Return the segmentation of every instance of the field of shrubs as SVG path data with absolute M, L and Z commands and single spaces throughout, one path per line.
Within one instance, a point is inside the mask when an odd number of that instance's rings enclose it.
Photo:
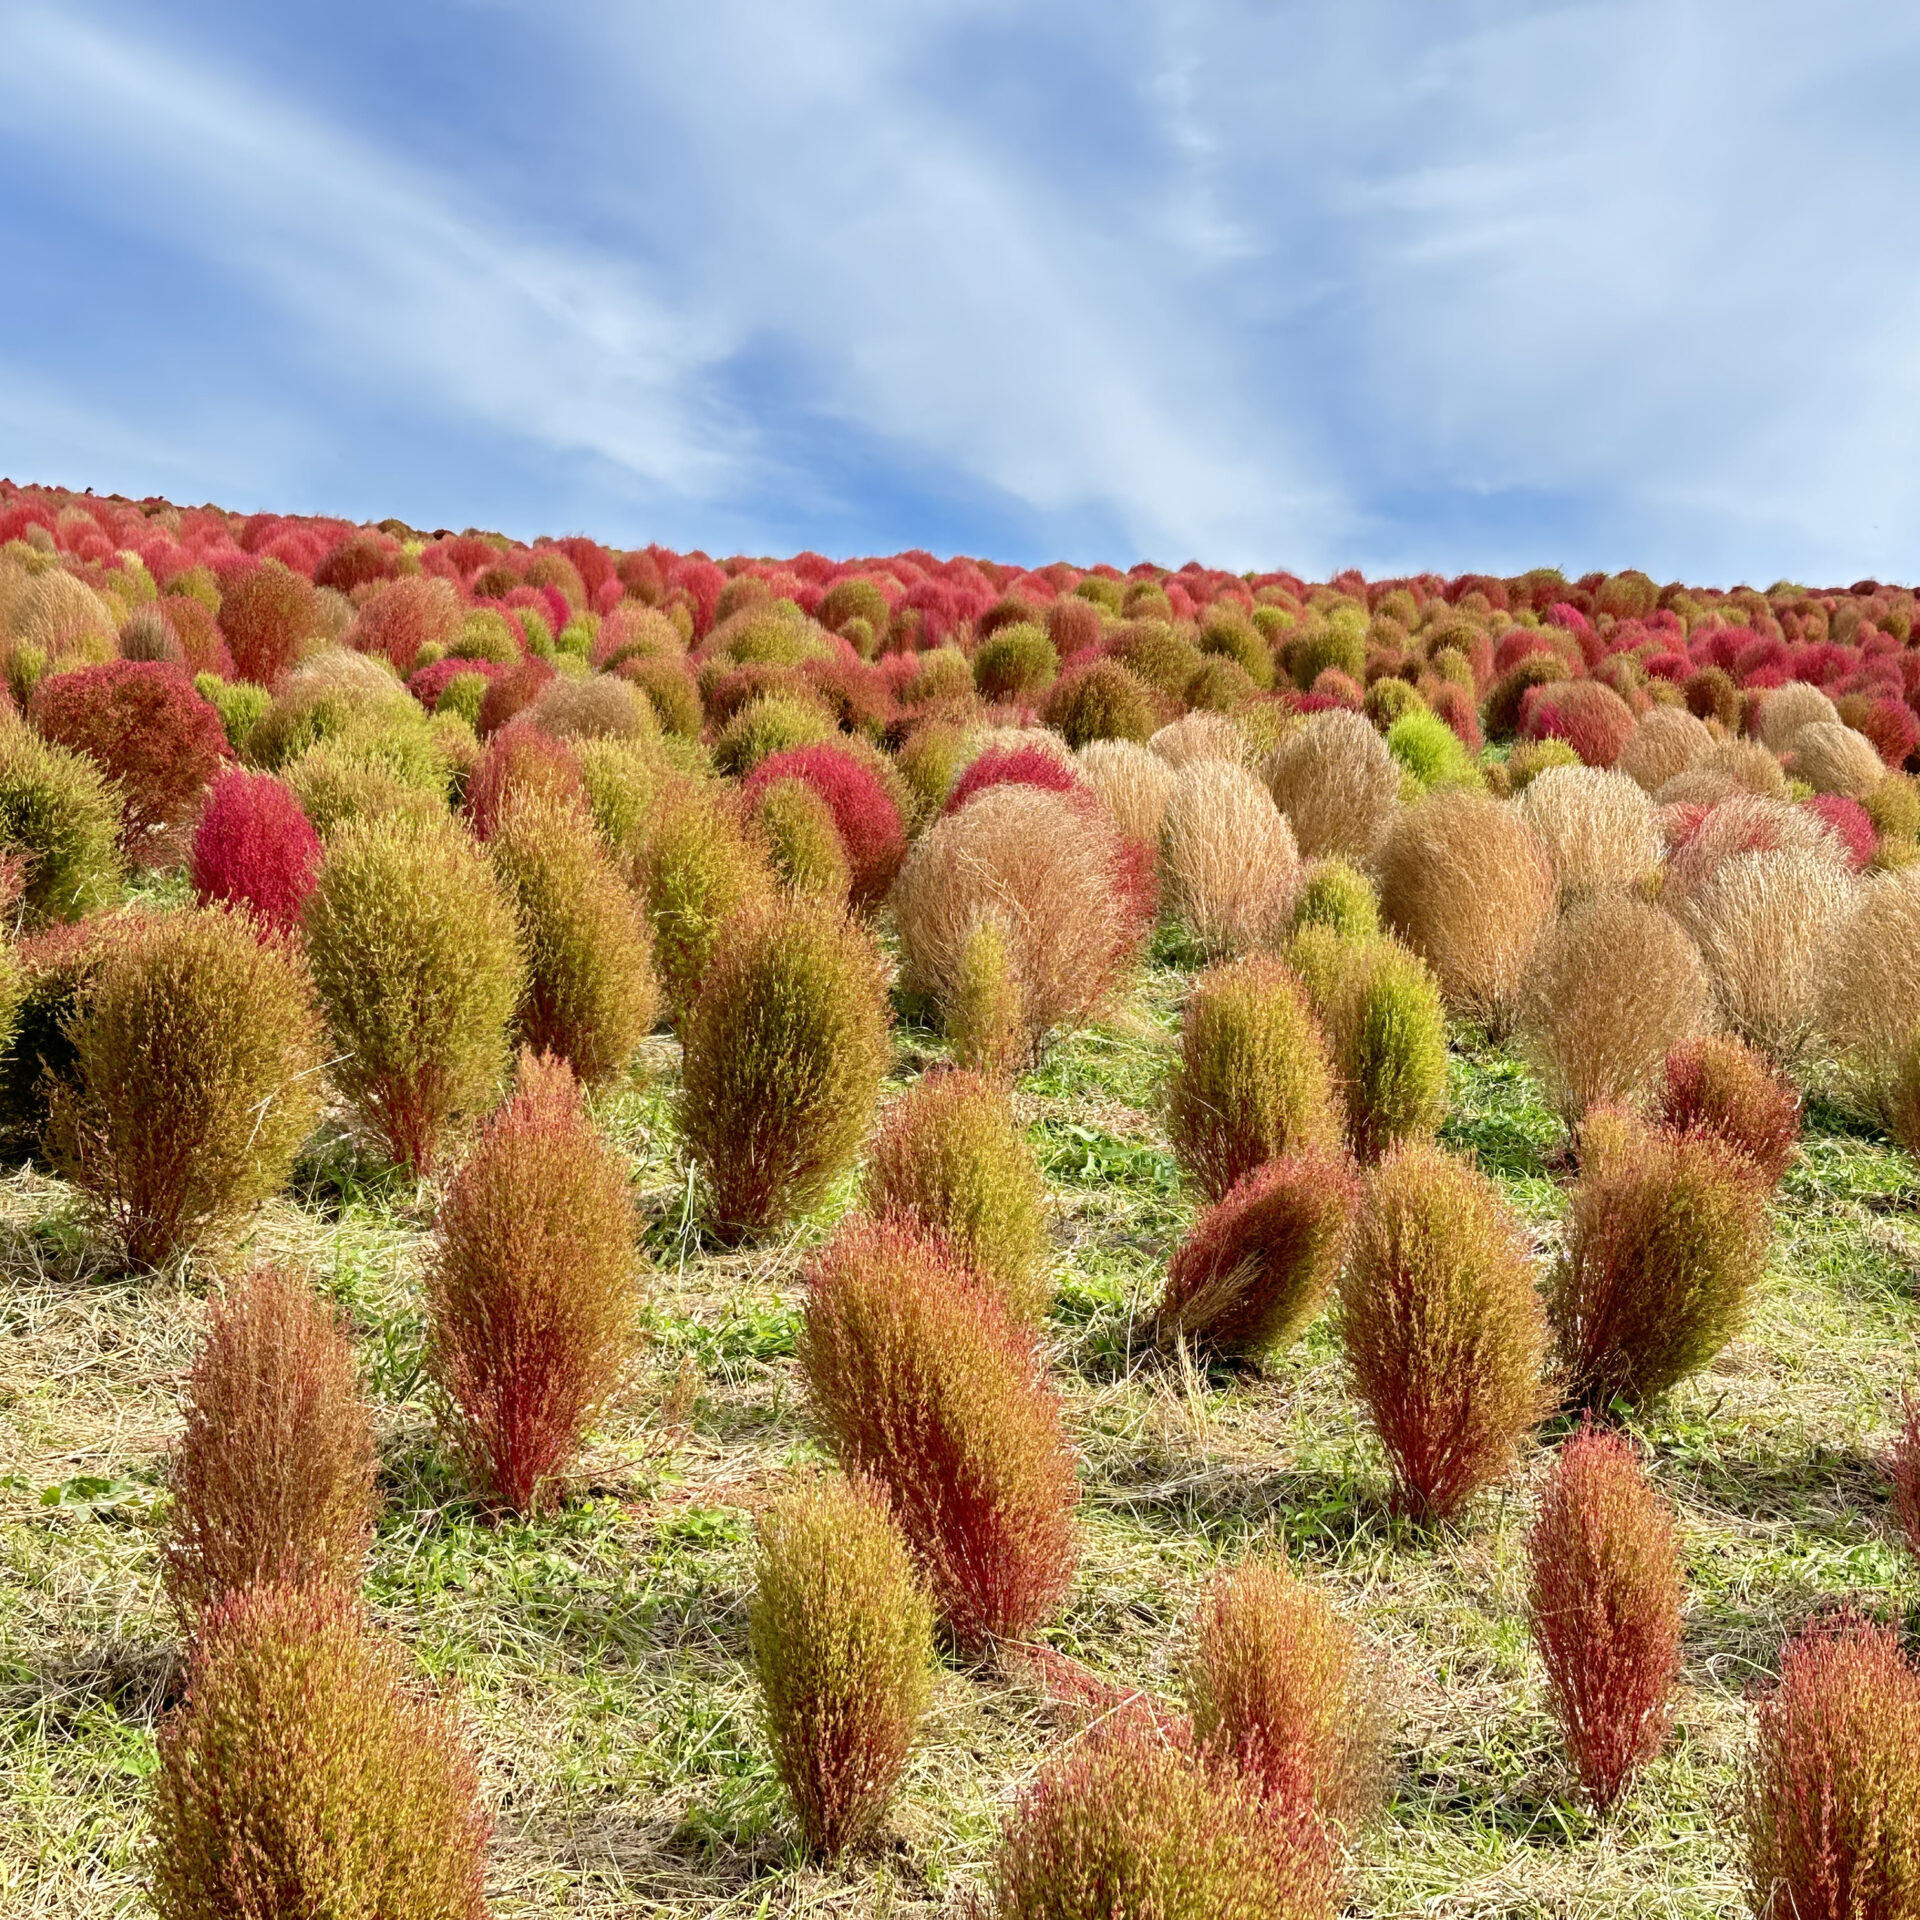
M 0 1301 L 0 1909 L 23 1916 L 946 1915 L 955 1920 L 1303 1920 L 1335 1914 L 1920 1917 L 1920 1171 L 1920 601 L 1904 588 L 1663 587 L 1642 574 L 1385 579 L 889 558 L 757 560 L 137 503 L 0 484 Z

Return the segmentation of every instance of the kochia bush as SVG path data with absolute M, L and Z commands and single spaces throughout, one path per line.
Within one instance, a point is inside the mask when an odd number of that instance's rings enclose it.
M 1778 1185 L 1796 1149 L 1800 1129 L 1801 1103 L 1797 1091 L 1761 1056 L 1730 1035 L 1711 1035 L 1678 1044 L 1666 1057 L 1654 1105 L 1654 1117 L 1665 1128 L 1679 1135 L 1713 1137 L 1745 1157 L 1767 1189 Z
M 869 1126 L 888 1053 L 886 982 L 879 951 L 860 925 L 810 903 L 793 900 L 729 922 L 693 1007 L 682 1022 L 683 1068 L 677 1116 L 682 1141 L 705 1186 L 709 1224 L 728 1243 L 761 1236 L 812 1204 L 852 1164 Z
M 902 1772 L 932 1689 L 932 1611 L 883 1492 L 871 1481 L 834 1478 L 803 1485 L 762 1517 L 749 1634 L 768 1742 L 810 1848 L 831 1856 L 866 1838 L 879 1823 Z
M 877 906 L 884 898 L 907 854 L 906 835 L 899 808 L 872 767 L 861 760 L 851 748 L 828 743 L 772 754 L 758 764 L 743 785 L 743 796 L 750 802 L 767 787 L 783 779 L 799 779 L 819 793 L 831 809 L 850 870 L 852 903 L 863 912 Z
M 1583 1427 L 1565 1446 L 1545 1487 L 1528 1541 L 1530 1626 L 1546 1672 L 1550 1702 L 1563 1731 L 1575 1772 L 1598 1809 L 1611 1806 L 1641 1766 L 1658 1754 L 1666 1738 L 1680 1659 L 1683 1582 L 1671 1514 L 1647 1479 L 1629 1441 L 1609 1431 Z
M 1222 759 L 1198 759 L 1184 766 L 1177 774 L 1161 826 L 1160 859 L 1165 908 L 1210 955 L 1232 954 L 1275 944 L 1289 923 L 1299 878 L 1299 859 L 1292 829 L 1262 784 L 1240 764 Z
M 493 1116 L 442 1203 L 429 1282 L 428 1367 L 444 1399 L 446 1426 L 482 1499 L 517 1513 L 533 1512 L 574 1458 L 589 1422 L 617 1387 L 637 1345 L 636 1223 L 623 1162 L 591 1125 L 573 1075 L 562 1060 L 523 1054 L 517 1090 Z
M 259 1583 L 357 1589 L 372 1545 L 377 1463 L 369 1411 L 361 1396 L 350 1342 L 337 1317 L 299 1275 L 281 1267 L 261 1267 L 234 1281 L 211 1304 L 206 1332 L 186 1387 L 183 1432 L 173 1451 L 167 1476 L 171 1495 L 162 1559 L 167 1593 L 190 1633 L 203 1609 Z
M 185 1702 L 160 1730 L 152 1812 L 154 1843 L 150 1896 L 161 1920 L 215 1920 L 294 1913 L 380 1915 L 383 1920 L 485 1920 L 484 1869 L 490 1822 L 482 1809 L 473 1759 L 452 1716 L 420 1692 L 397 1648 L 375 1635 L 355 1601 L 325 1587 L 263 1586 L 246 1590 L 210 1610 L 193 1645 Z
M 316 881 L 322 857 L 321 841 L 291 789 L 272 775 L 230 768 L 215 780 L 193 837 L 190 875 L 201 903 L 243 907 L 265 926 L 284 931 L 294 928 Z
M 1077 1556 L 1072 1517 L 1078 1488 L 1056 1393 L 1047 1381 L 1031 1332 L 1016 1325 L 953 1251 L 915 1226 L 849 1220 L 807 1270 L 807 1310 L 798 1348 L 815 1418 L 845 1472 L 869 1475 L 885 1488 L 950 1631 L 963 1651 L 978 1653 L 994 1639 L 1023 1637 L 1050 1616 L 1070 1582 Z
M 29 929 L 77 919 L 118 900 L 124 876 L 119 846 L 120 809 L 116 793 L 98 767 L 85 756 L 45 741 L 18 720 L 0 715 L 0 845 L 23 853 L 29 859 L 19 911 Z

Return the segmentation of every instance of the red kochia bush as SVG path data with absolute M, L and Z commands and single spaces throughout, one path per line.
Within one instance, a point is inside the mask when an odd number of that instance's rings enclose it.
M 1759 1702 L 1756 1747 L 1746 1780 L 1745 1817 L 1750 1902 L 1756 1914 L 1801 1920 L 1908 1920 L 1920 1898 L 1920 1677 L 1904 1658 L 1895 1631 L 1849 1614 L 1809 1626 L 1783 1653 L 1778 1688 Z
M 624 1165 L 591 1124 L 572 1073 L 562 1061 L 522 1056 L 518 1089 L 494 1116 L 441 1206 L 430 1286 L 429 1368 L 446 1401 L 448 1430 L 483 1498 L 520 1514 L 533 1511 L 552 1480 L 572 1461 L 589 1420 L 618 1384 L 637 1339 L 636 1228 Z
M 1612 768 L 1636 729 L 1637 719 L 1631 707 L 1610 687 L 1596 680 L 1572 680 L 1535 687 L 1523 697 L 1519 733 L 1524 740 L 1560 739 L 1566 741 L 1588 766 Z
M 846 748 L 827 743 L 772 754 L 757 765 L 742 787 L 748 804 L 768 786 L 782 779 L 798 779 L 819 793 L 831 810 L 850 867 L 852 905 L 866 911 L 883 900 L 907 854 L 907 842 L 899 808 L 873 769 Z
M 1154 1336 L 1165 1345 L 1183 1337 L 1211 1353 L 1257 1358 L 1280 1351 L 1306 1329 L 1327 1298 L 1340 1265 L 1359 1194 L 1359 1181 L 1346 1157 L 1327 1149 L 1309 1149 L 1269 1162 L 1243 1178 L 1203 1214 L 1173 1257 L 1166 1288 L 1152 1320 Z
M 249 1589 L 210 1611 L 193 1646 L 186 1699 L 160 1731 L 153 1805 L 152 1901 L 161 1920 L 253 1920 L 299 1915 L 378 1916 L 378 1920 L 485 1920 L 484 1869 L 490 1822 L 482 1807 L 472 1758 L 452 1716 L 418 1691 L 397 1648 L 375 1635 L 354 1600 L 335 1589 L 270 1586 Z
M 550 661 L 538 656 L 529 656 L 492 679 L 481 704 L 476 731 L 485 739 L 502 728 L 536 700 L 543 687 L 557 675 Z
M 1027 784 L 1060 793 L 1071 793 L 1082 785 L 1070 764 L 1061 755 L 1036 747 L 991 748 L 977 755 L 956 780 L 941 810 L 946 813 L 956 812 L 975 794 L 996 784 Z
M 296 924 L 317 877 L 322 855 L 322 845 L 293 791 L 273 775 L 230 769 L 215 781 L 194 836 L 191 857 L 192 881 L 201 903 L 243 906 L 264 926 L 288 931 Z
M 296 662 L 302 643 L 313 633 L 316 623 L 316 593 L 310 581 L 275 559 L 267 559 L 257 565 L 223 574 L 219 623 L 239 677 L 269 687 Z
M 1072 1521 L 1078 1486 L 1056 1394 L 1047 1380 L 1031 1331 L 1018 1326 L 947 1244 L 908 1223 L 855 1218 L 848 1221 L 807 1270 L 808 1300 L 798 1348 L 816 1419 L 845 1472 L 868 1475 L 885 1487 L 953 1638 L 970 1653 L 996 1638 L 1020 1638 L 1048 1618 L 1071 1581 L 1077 1555 Z
M 476 839 L 489 840 L 511 797 L 534 794 L 586 804 L 579 758 L 570 744 L 557 740 L 529 718 L 503 725 L 490 739 L 469 774 L 465 798 L 466 811 Z
M 352 1347 L 336 1316 L 297 1274 L 266 1266 L 233 1282 L 210 1306 L 207 1331 L 187 1384 L 184 1427 L 168 1471 L 171 1496 L 163 1566 L 168 1594 L 189 1630 L 202 1609 L 256 1583 L 358 1587 L 373 1536 L 376 1458 L 368 1410 L 359 1393 Z
M 1800 1129 L 1801 1101 L 1795 1089 L 1759 1054 L 1731 1035 L 1714 1035 L 1683 1042 L 1668 1054 L 1654 1117 L 1666 1128 L 1682 1136 L 1715 1138 L 1745 1157 L 1767 1188 L 1776 1187 L 1794 1153 Z
M 161 662 L 122 660 L 48 676 L 34 689 L 27 716 L 43 738 L 86 755 L 119 784 L 123 814 L 122 840 L 133 853 L 152 832 L 184 820 L 229 753 L 220 717 L 181 667 Z
M 1562 1727 L 1575 1771 L 1597 1808 L 1608 1808 L 1643 1764 L 1658 1754 L 1665 1740 L 1680 1654 L 1683 1585 L 1670 1511 L 1649 1483 L 1628 1440 L 1609 1431 L 1585 1427 L 1566 1445 L 1546 1485 L 1529 1539 L 1531 1629 L 1546 1672 L 1551 1705 Z

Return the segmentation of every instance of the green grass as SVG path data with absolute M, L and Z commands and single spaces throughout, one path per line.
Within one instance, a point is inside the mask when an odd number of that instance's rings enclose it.
M 1529 1487 L 1558 1428 L 1546 1427 L 1522 1477 L 1478 1502 L 1459 1529 L 1422 1536 L 1388 1512 L 1380 1453 L 1342 1385 L 1339 1351 L 1323 1323 L 1263 1371 L 1150 1363 L 1130 1338 L 1196 1208 L 1166 1141 L 1159 1105 L 1186 975 L 1166 946 L 1111 1024 L 1062 1039 L 1016 1100 L 1053 1195 L 1058 1300 L 1047 1338 L 1083 1463 L 1083 1567 L 1050 1641 L 1109 1677 L 1174 1694 L 1183 1627 L 1203 1583 L 1222 1562 L 1281 1543 L 1373 1636 L 1397 1713 L 1392 1797 L 1355 1856 L 1353 1910 L 1373 1914 L 1729 1916 L 1744 1910 L 1729 1814 L 1749 1718 L 1744 1694 L 1809 1610 L 1842 1598 L 1911 1615 L 1920 1578 L 1888 1533 L 1878 1466 L 1898 1383 L 1913 1375 L 1920 1181 L 1904 1156 L 1819 1106 L 1777 1203 L 1773 1274 L 1749 1328 L 1712 1367 L 1642 1422 L 1658 1482 L 1678 1506 L 1691 1585 L 1685 1684 L 1673 1744 L 1604 1828 L 1579 1807 L 1542 1705 L 1520 1606 Z M 655 1043 L 646 1078 L 600 1102 L 601 1121 L 630 1157 L 651 1269 L 649 1356 L 593 1443 L 574 1500 L 536 1523 L 490 1524 L 473 1509 L 435 1436 L 421 1377 L 420 1271 L 432 1199 L 333 1137 L 319 1144 L 240 1254 L 301 1257 L 351 1318 L 377 1413 L 386 1504 L 367 1592 L 374 1611 L 463 1702 L 498 1819 L 491 1891 L 499 1914 L 933 1914 L 981 1871 L 1001 1808 L 1054 1738 L 1046 1705 L 1015 1676 L 949 1666 L 881 1849 L 827 1872 L 798 1858 L 757 1723 L 745 1653 L 753 1516 L 791 1470 L 817 1460 L 793 1360 L 801 1263 L 855 1197 L 852 1179 L 775 1245 L 726 1254 L 707 1245 L 672 1141 L 673 1048 Z M 200 1280 L 129 1279 L 98 1271 L 65 1191 L 28 1171 L 0 1184 L 0 1911 L 47 1917 L 136 1912 L 153 1720 L 178 1680 L 176 1636 L 158 1593 L 156 1543 L 176 1394 L 202 1319 Z M 1523 1067 L 1469 1039 L 1454 1055 L 1444 1140 L 1501 1182 L 1546 1255 L 1563 1209 L 1563 1135 Z M 899 1032 L 894 1086 L 941 1054 L 937 1035 Z

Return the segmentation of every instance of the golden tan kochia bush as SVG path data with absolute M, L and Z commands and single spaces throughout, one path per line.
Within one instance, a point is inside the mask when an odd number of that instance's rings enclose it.
M 527 967 L 526 984 L 516 1023 L 519 1040 L 533 1051 L 563 1057 L 582 1081 L 594 1086 L 622 1075 L 653 1024 L 659 1001 L 645 916 L 611 862 L 588 812 L 572 801 L 538 792 L 509 798 L 488 844 L 488 859 L 517 915 Z
M 1276 945 L 1288 927 L 1301 871 L 1292 830 L 1263 785 L 1235 760 L 1199 757 L 1180 767 L 1161 826 L 1160 867 L 1163 912 L 1184 925 L 1206 953 L 1223 956 Z
M 1839 931 L 1826 957 L 1819 1012 L 1819 1046 L 1837 1068 L 1840 1084 L 1856 1109 L 1875 1118 L 1911 1151 L 1920 1151 L 1920 900 L 1920 867 L 1909 867 L 1862 883 L 1857 908 Z
M 1019 1065 L 1038 1060 L 1051 1033 L 1081 1024 L 1105 999 L 1130 955 L 1139 929 L 1117 884 L 1121 850 L 1115 829 L 1092 803 L 1026 786 L 1006 784 L 980 791 L 963 809 L 938 821 L 911 854 L 891 896 L 908 986 L 935 999 L 949 1018 L 961 991 L 967 945 L 984 919 L 1000 922 L 1017 1003 Z
M 1044 1319 L 1053 1297 L 1045 1213 L 1045 1186 L 1031 1147 L 1017 1126 L 1005 1090 L 978 1074 L 960 1068 L 927 1071 L 889 1108 L 867 1163 L 863 1190 L 866 1209 L 876 1217 L 913 1223 L 946 1239 L 1019 1321 L 1035 1325 Z
M 1794 732 L 1792 746 L 1792 775 L 1812 786 L 1816 793 L 1838 794 L 1858 801 L 1883 779 L 1888 769 L 1870 740 L 1853 729 L 1835 722 L 1808 723 Z
M 1788 683 L 1766 694 L 1760 704 L 1758 718 L 1758 738 L 1776 756 L 1790 751 L 1801 728 L 1814 723 L 1839 724 L 1839 714 L 1831 699 L 1819 688 L 1807 682 L 1797 681 Z
M 763 1235 L 812 1204 L 851 1166 L 867 1134 L 889 1052 L 886 972 L 872 935 L 856 920 L 810 902 L 792 899 L 727 923 L 699 994 L 682 1023 L 682 1076 L 676 1118 L 685 1152 L 704 1184 L 709 1226 L 729 1244 Z
M 1361 715 L 1339 710 L 1314 714 L 1272 750 L 1262 771 L 1277 805 L 1289 817 L 1301 854 L 1309 859 L 1336 856 L 1370 867 L 1378 856 L 1397 811 L 1402 774 L 1382 738 Z
M 79 1187 L 129 1262 L 154 1266 L 220 1232 L 284 1185 L 321 1109 L 321 1029 L 310 976 L 295 943 L 256 927 L 247 915 L 209 908 L 130 918 L 102 951 L 100 970 L 84 987 L 69 1031 L 74 1052 L 68 1075 L 52 1092 L 47 1144 L 58 1167 Z
M 1598 892 L 1631 889 L 1658 867 L 1663 849 L 1655 808 L 1643 789 L 1624 773 L 1595 767 L 1551 767 L 1529 783 L 1514 805 L 1539 836 L 1554 867 L 1560 901 L 1566 904 Z
M 1557 887 L 1553 866 L 1536 831 L 1512 806 L 1469 792 L 1435 793 L 1398 816 L 1381 857 L 1381 910 L 1384 923 L 1431 966 L 1449 1009 L 1481 1023 L 1496 1040 L 1510 1028 L 1535 949 L 1553 914 Z
M 1661 903 L 1683 916 L 1692 900 L 1727 860 L 1740 853 L 1807 853 L 1822 856 L 1837 868 L 1845 868 L 1845 849 L 1815 812 L 1785 801 L 1737 790 L 1710 805 L 1704 815 L 1694 820 L 1684 807 L 1669 815 L 1683 836 L 1668 858 L 1660 890 Z
M 381 1916 L 381 1920 L 485 1920 L 484 1869 L 489 1829 L 471 1753 L 453 1715 L 422 1692 L 397 1646 L 373 1632 L 356 1600 L 327 1587 L 253 1586 L 212 1609 L 193 1644 L 185 1702 L 160 1728 L 152 1808 L 151 1899 L 161 1920 L 215 1920 L 301 1914 Z
M 1092 791 L 1102 800 L 1122 835 L 1157 847 L 1174 780 L 1174 769 L 1168 761 L 1133 741 L 1099 740 L 1083 746 L 1075 758 L 1076 770 Z
M 1704 760 L 1714 746 L 1714 737 L 1703 721 L 1682 706 L 1657 707 L 1644 716 L 1616 762 L 1615 770 L 1634 780 L 1648 794 L 1656 793 L 1665 783 Z
M 1156 731 L 1147 742 L 1147 749 L 1178 771 L 1199 760 L 1215 759 L 1238 763 L 1243 757 L 1246 741 L 1238 725 L 1225 714 L 1202 710 L 1192 712 Z
M 494 1115 L 442 1202 L 428 1284 L 428 1370 L 442 1397 L 444 1425 L 481 1499 L 519 1514 L 532 1513 L 575 1456 L 590 1420 L 618 1386 L 638 1344 L 637 1230 L 624 1164 L 587 1117 L 577 1083 L 563 1060 L 523 1054 L 516 1091 Z
M 371 1548 L 376 1507 L 376 1457 L 369 1411 L 362 1397 L 350 1343 L 338 1319 L 301 1276 L 283 1267 L 262 1267 L 235 1280 L 211 1303 L 206 1333 L 187 1382 L 182 1432 L 169 1462 L 170 1505 L 161 1561 L 168 1595 L 189 1633 L 205 1607 L 260 1583 L 357 1589 Z
M 1183 1016 L 1180 1056 L 1170 1077 L 1168 1127 L 1179 1162 L 1210 1200 L 1217 1201 L 1256 1168 L 1291 1152 L 1338 1146 L 1344 1126 L 1324 1041 L 1300 981 L 1281 961 L 1256 954 L 1209 970 L 1194 982 Z
M 1196 1618 L 1184 1678 L 1195 1738 L 1201 1749 L 1227 1761 L 1270 1804 L 1316 1815 L 1341 1834 L 1354 1832 L 1377 1806 L 1386 1770 L 1382 1701 L 1358 1636 L 1317 1587 L 1297 1577 L 1282 1557 L 1248 1562 L 1215 1577 Z
M 1549 1338 L 1521 1231 L 1497 1187 L 1468 1163 L 1426 1143 L 1397 1149 L 1368 1176 L 1358 1228 L 1339 1285 L 1339 1329 L 1355 1385 L 1394 1470 L 1397 1504 L 1417 1517 L 1446 1520 L 1480 1487 L 1506 1476 L 1522 1441 L 1546 1408 L 1541 1366 Z
M 1760 853 L 1733 854 L 1687 902 L 1684 916 L 1705 960 L 1723 1019 L 1733 1031 L 1778 1062 L 1788 1063 L 1800 1056 L 1816 1017 L 1827 958 L 1855 903 L 1855 884 L 1844 868 L 1820 853 Z
M 867 1837 L 879 1823 L 903 1772 L 915 1732 L 932 1695 L 932 1610 L 882 1489 L 872 1481 L 834 1476 L 800 1486 L 762 1516 L 749 1637 L 769 1743 L 809 1847 L 830 1857 Z
M 1707 1030 L 1713 1011 L 1707 971 L 1691 938 L 1667 912 L 1627 894 L 1601 894 L 1572 907 L 1549 931 L 1536 955 L 1521 1013 L 1522 1044 L 1554 1107 L 1571 1126 L 1594 1104 L 1638 1101 L 1655 1083 L 1671 1048 Z
M 452 821 L 429 823 L 393 816 L 348 824 L 335 836 L 303 915 L 309 953 L 330 1031 L 332 1077 L 364 1128 L 396 1162 L 421 1175 L 431 1169 L 449 1125 L 490 1103 L 507 1066 L 509 1026 L 522 997 L 525 969 L 515 916 L 478 847 Z

